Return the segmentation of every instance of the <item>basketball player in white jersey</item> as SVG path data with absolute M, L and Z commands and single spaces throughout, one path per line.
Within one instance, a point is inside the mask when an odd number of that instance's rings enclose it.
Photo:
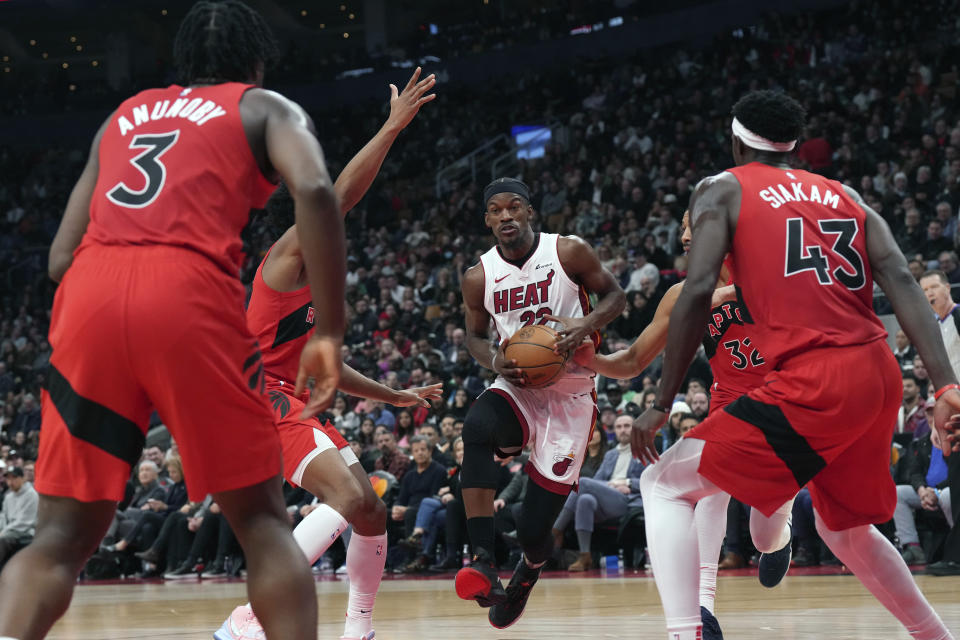
M 466 417 L 463 432 L 465 450 L 461 476 L 468 531 L 474 551 L 473 563 L 456 574 L 456 594 L 490 609 L 488 619 L 495 628 L 507 628 L 520 617 L 543 564 L 550 558 L 553 544 L 551 528 L 577 478 L 597 415 L 592 372 L 568 360 L 564 373 L 547 388 L 528 389 L 518 363 L 503 356 L 509 337 L 523 326 L 553 323 L 562 325 L 556 351 L 567 354 L 591 334 L 599 341 L 599 330 L 623 311 L 626 296 L 612 275 L 602 267 L 592 248 L 578 237 L 534 232 L 530 224 L 535 212 L 530 204 L 528 187 L 517 179 L 499 178 L 484 189 L 485 221 L 498 243 L 463 275 L 462 290 L 466 311 L 467 347 L 480 364 L 498 373 L 495 383 L 474 402 Z M 506 590 L 501 586 L 493 557 L 494 535 L 493 504 L 497 478 L 495 454 L 504 457 L 518 453 L 528 442 L 532 445 L 530 459 L 525 468 L 531 479 L 516 528 L 523 555 Z M 591 311 L 588 293 L 597 295 L 597 308 Z M 497 336 L 488 335 L 492 319 Z

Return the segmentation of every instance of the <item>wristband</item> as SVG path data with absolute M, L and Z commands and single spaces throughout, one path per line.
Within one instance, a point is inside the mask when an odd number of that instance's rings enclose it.
M 660 412 L 665 414 L 669 414 L 670 410 L 658 404 L 654 403 L 651 407 L 653 409 Z M 959 387 L 960 387 L 960 385 L 954 385 Z
M 960 390 L 960 384 L 947 384 L 935 392 L 934 397 L 935 400 L 939 400 L 942 395 L 946 392 L 952 389 Z

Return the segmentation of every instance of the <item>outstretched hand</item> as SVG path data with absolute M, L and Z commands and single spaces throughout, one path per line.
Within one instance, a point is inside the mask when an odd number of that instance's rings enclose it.
M 429 408 L 431 401 L 442 401 L 443 383 L 437 383 L 429 386 L 412 388 L 398 391 L 395 401 L 390 403 L 397 407 L 404 407 L 416 405 Z
M 633 456 L 639 459 L 645 464 L 654 464 L 659 458 L 655 445 L 655 435 L 667 420 L 667 416 L 664 412 L 649 408 L 634 421 L 631 439 L 631 447 Z
M 584 339 L 572 354 L 571 360 L 582 367 L 593 370 L 596 366 L 595 362 L 597 357 L 595 346 L 592 340 L 589 337 Z
M 390 114 L 386 124 L 400 130 L 407 126 L 417 114 L 421 106 L 435 99 L 437 94 L 424 95 L 436 84 L 436 74 L 431 74 L 422 80 L 418 80 L 422 69 L 417 67 L 401 94 L 395 84 L 389 84 L 391 93 L 390 104 Z

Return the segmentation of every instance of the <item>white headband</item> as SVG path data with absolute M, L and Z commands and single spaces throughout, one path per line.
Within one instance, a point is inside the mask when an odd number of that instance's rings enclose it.
M 777 152 L 788 152 L 793 150 L 797 141 L 795 140 L 788 142 L 775 142 L 762 137 L 748 129 L 734 117 L 732 124 L 732 133 L 739 138 L 749 147 L 759 150 L 763 150 Z

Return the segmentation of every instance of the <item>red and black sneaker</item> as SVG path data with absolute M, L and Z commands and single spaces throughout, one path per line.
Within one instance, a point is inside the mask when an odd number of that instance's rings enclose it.
M 540 576 L 542 567 L 531 568 L 522 557 L 506 589 L 506 600 L 490 608 L 488 615 L 488 619 L 491 625 L 498 629 L 505 629 L 515 623 L 522 615 L 531 591 Z
M 507 596 L 500 580 L 492 554 L 481 548 L 477 548 L 470 565 L 461 569 L 455 576 L 455 587 L 457 595 L 463 600 L 476 600 L 481 607 L 490 607 L 504 601 Z

